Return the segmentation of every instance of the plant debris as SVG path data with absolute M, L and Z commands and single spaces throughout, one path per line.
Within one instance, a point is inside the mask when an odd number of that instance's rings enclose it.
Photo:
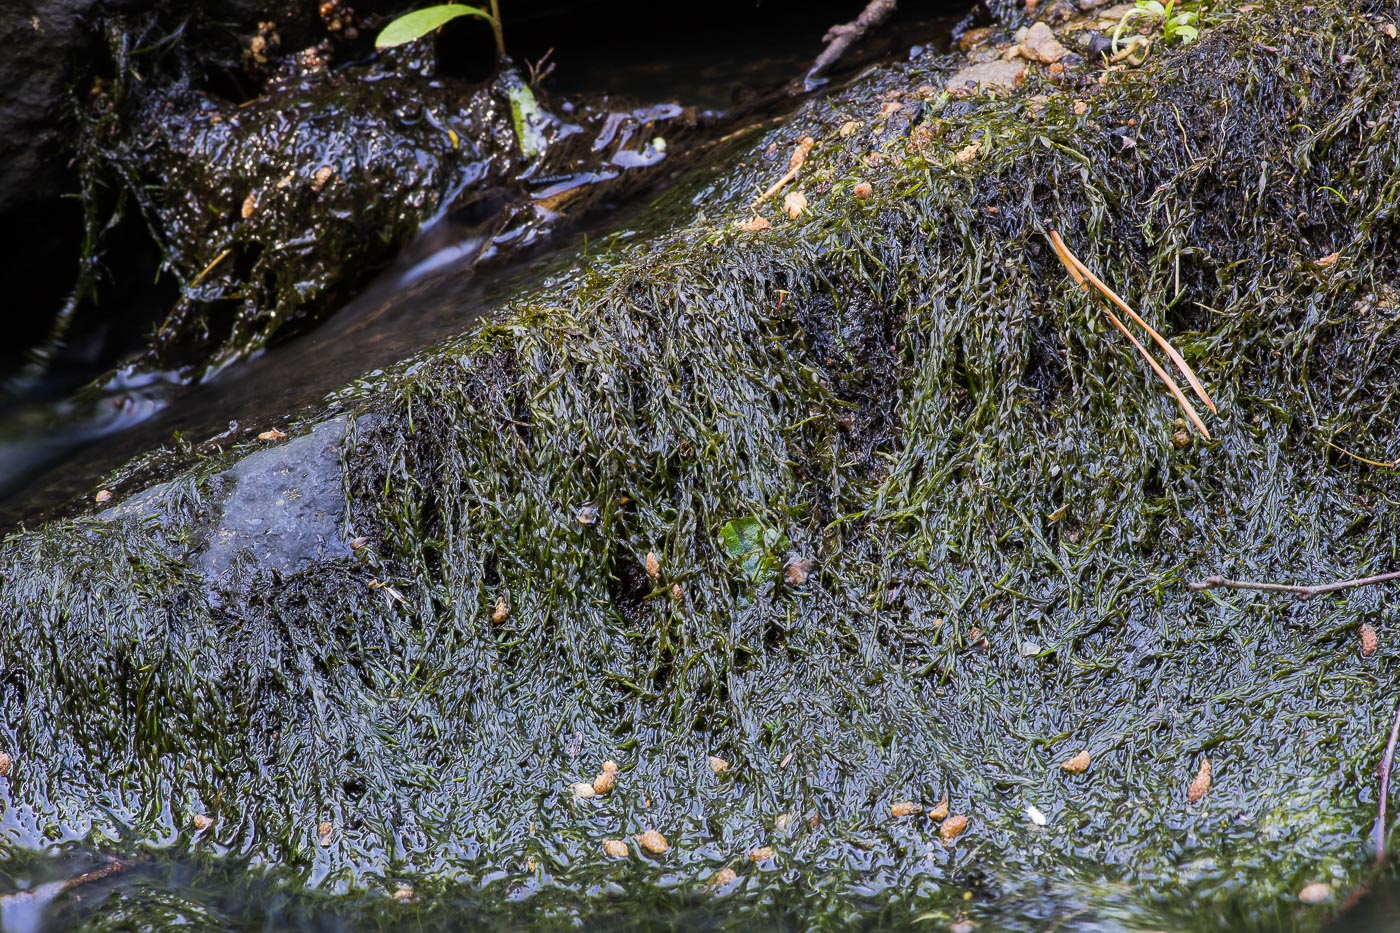
M 955 813 L 942 822 L 939 828 L 939 835 L 944 842 L 951 842 L 967 830 L 969 821 L 966 816 Z
M 1190 803 L 1195 803 L 1202 799 L 1210 789 L 1212 780 L 1212 768 L 1208 758 L 1203 757 L 1196 774 L 1190 783 L 1187 794 L 1187 798 Z

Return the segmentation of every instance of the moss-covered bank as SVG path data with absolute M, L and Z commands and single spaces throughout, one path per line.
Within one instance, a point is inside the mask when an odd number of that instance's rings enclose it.
M 0 738 L 17 760 L 0 787 L 0 825 L 13 852 L 72 837 L 129 849 L 154 840 L 287 865 L 324 889 L 470 890 L 504 917 L 586 914 L 712 900 L 704 882 L 725 866 L 738 872 L 721 913 L 729 919 L 795 902 L 800 925 L 968 916 L 1008 928 L 1077 925 L 1317 927 L 1330 909 L 1297 904 L 1303 884 L 1327 881 L 1340 895 L 1365 876 L 1379 757 L 1396 689 L 1388 593 L 1370 589 L 1302 604 L 1248 595 L 1187 594 L 1184 582 L 1209 573 L 1321 581 L 1395 566 L 1394 472 L 1339 452 L 1393 461 L 1400 177 L 1400 48 L 1389 3 L 1270 4 L 1212 27 L 1200 43 L 1098 84 L 1090 73 L 999 100 L 942 96 L 949 61 L 915 60 L 807 107 L 721 173 L 698 178 L 655 211 L 690 218 L 671 232 L 589 254 L 574 274 L 512 304 L 496 322 L 340 399 L 369 415 L 346 448 L 347 538 L 368 538 L 356 554 L 277 574 L 251 564 L 214 583 L 179 558 L 203 492 L 193 477 L 163 519 L 53 525 L 4 543 Z M 1221 402 L 1212 442 L 1180 442 L 1172 400 L 1063 273 L 1043 235 L 1050 227 L 1172 337 Z M 799 182 L 812 206 L 796 220 L 767 204 L 771 230 L 736 229 L 803 134 L 818 140 Z M 925 816 L 890 817 L 892 803 L 946 798 L 970 828 L 949 845 Z M 661 858 L 605 860 L 600 845 L 653 828 L 672 845 Z M 769 528 L 762 559 L 735 560 L 720 533 Z M 569 785 L 593 778 L 607 758 L 622 764 L 610 795 L 576 801 Z M 1214 786 L 1195 804 L 1186 793 L 1203 755 L 1213 763 Z M 1367 620 L 1382 634 L 1379 654 L 1361 658 L 1356 630 Z M 813 562 L 805 584 L 783 582 L 789 560 Z M 1078 777 L 1058 765 L 1083 748 L 1093 763 Z M 754 865 L 745 853 L 765 844 L 775 857 Z M 216 819 L 196 840 L 193 815 Z

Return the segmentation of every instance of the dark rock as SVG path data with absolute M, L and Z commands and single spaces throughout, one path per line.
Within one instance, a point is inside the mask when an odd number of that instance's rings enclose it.
M 37 0 L 0 11 L 0 47 L 6 50 L 0 57 L 0 216 L 25 203 L 55 197 L 64 188 L 66 154 L 72 145 L 62 130 L 61 112 L 72 59 L 95 44 L 86 22 L 90 13 L 99 5 L 98 0 Z

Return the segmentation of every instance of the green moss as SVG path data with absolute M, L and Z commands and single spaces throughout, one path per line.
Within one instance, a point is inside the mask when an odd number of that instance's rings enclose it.
M 1329 880 L 1341 893 L 1368 875 L 1377 765 L 1396 685 L 1385 664 L 1359 657 L 1355 629 L 1367 618 L 1391 641 L 1383 589 L 1300 603 L 1243 594 L 1187 594 L 1184 582 L 1208 574 L 1321 581 L 1392 567 L 1398 530 L 1386 504 L 1395 475 L 1339 454 L 1328 442 L 1380 462 L 1394 459 L 1396 229 L 1400 47 L 1378 28 L 1379 5 L 1278 3 L 1222 24 L 1140 72 L 996 102 L 915 93 L 942 77 L 927 60 L 885 70 L 802 111 L 721 172 L 696 177 L 658 211 L 693 197 L 698 216 L 671 232 L 581 258 L 578 271 L 512 303 L 496 321 L 356 391 L 370 418 L 345 453 L 351 536 L 369 536 L 371 556 L 277 577 L 248 570 L 207 595 L 159 545 L 156 527 L 56 526 L 5 544 L 3 597 L 24 623 L 0 632 L 0 660 L 51 659 L 1 683 L 5 740 L 27 754 L 0 800 L 13 845 L 34 845 L 107 806 L 144 838 L 211 811 L 228 850 L 288 864 L 327 892 L 383 888 L 403 874 L 445 899 L 470 891 L 505 918 L 521 898 L 541 925 L 653 908 L 714 916 L 704 880 L 727 864 L 746 880 L 723 915 L 773 920 L 795 890 L 802 926 L 950 920 L 963 913 L 1003 928 L 1037 929 L 1053 918 L 1147 926 L 1319 927 L 1327 911 L 1296 904 L 1304 883 Z M 1175 446 L 1175 404 L 1061 270 L 1043 234 L 1051 228 L 1180 347 L 1221 404 L 1213 442 Z M 800 181 L 813 207 L 795 222 L 767 204 L 772 230 L 749 234 L 733 227 L 805 133 L 819 139 Z M 752 576 L 720 540 L 725 526 L 750 515 L 789 548 Z M 891 802 L 944 797 L 972 823 L 952 846 L 923 818 L 890 819 Z M 673 849 L 657 862 L 603 860 L 600 841 L 660 829 Z M 576 802 L 568 789 L 612 758 L 624 766 L 611 796 Z M 1215 770 L 1210 794 L 1193 806 L 1185 792 L 1203 755 Z M 804 587 L 781 582 L 779 556 L 815 562 Z M 1094 759 L 1085 776 L 1068 777 L 1057 765 L 1082 748 Z M 748 848 L 774 845 L 777 868 L 750 866 Z M 879 118 L 885 91 L 906 91 L 901 111 Z M 332 846 L 316 845 L 318 821 L 337 824 Z M 105 624 L 102 650 L 71 658 Z M 965 164 L 953 156 L 977 139 L 984 154 Z M 388 581 L 404 602 L 366 585 Z M 734 763 L 715 776 L 709 754 Z

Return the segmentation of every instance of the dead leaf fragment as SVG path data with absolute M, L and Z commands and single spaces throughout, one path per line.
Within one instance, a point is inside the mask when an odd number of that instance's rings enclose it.
M 1400 36 L 1400 31 L 1394 23 L 1385 23 L 1382 27 L 1383 33 L 1389 38 L 1393 40 Z
M 1008 93 L 1023 83 L 1028 65 L 1022 61 L 1004 61 L 998 60 L 970 65 L 953 75 L 946 83 L 947 90 L 955 95 L 964 96 L 985 91 L 989 92 Z
M 1061 768 L 1066 772 L 1072 774 L 1081 774 L 1088 770 L 1091 763 L 1091 758 L 1090 753 L 1086 750 L 1082 750 L 1075 755 L 1061 763 Z
M 965 831 L 969 822 L 967 817 L 960 814 L 949 816 L 941 825 L 939 831 L 939 835 L 946 843 L 955 839 Z
M 858 198 L 864 200 L 869 199 L 873 193 L 873 187 L 867 182 L 860 182 L 855 185 L 853 189 L 853 194 Z
M 748 857 L 752 862 L 757 863 L 774 858 L 774 851 L 772 847 L 768 846 L 760 846 L 749 851 Z
M 959 48 L 965 52 L 984 47 L 989 44 L 994 32 L 991 27 L 984 26 L 967 30 L 958 41 Z
M 8 777 L 12 768 L 12 758 L 8 753 L 0 752 L 0 777 Z
M 615 773 L 619 771 L 619 765 L 613 760 L 609 759 L 602 764 L 602 771 L 605 773 Z
M 1360 631 L 1361 641 L 1361 652 L 1363 657 L 1370 657 L 1379 648 L 1379 641 L 1377 633 L 1371 625 L 1367 624 L 1363 624 Z
M 935 806 L 927 811 L 928 818 L 932 821 L 936 822 L 941 821 L 947 817 L 949 812 L 949 803 L 946 794 L 943 799 Z
M 980 154 L 982 146 L 980 142 L 975 142 L 959 150 L 954 157 L 956 162 L 963 164 L 971 162 Z
M 192 826 L 196 832 L 203 832 L 208 829 L 213 825 L 213 819 L 205 814 L 197 814 L 192 819 Z
M 328 847 L 331 843 L 334 832 L 334 824 L 329 821 L 322 821 L 318 827 L 317 832 L 319 844 L 324 847 Z
M 498 597 L 493 611 L 491 617 L 491 621 L 496 624 L 500 624 L 504 622 L 509 618 L 510 612 L 509 600 L 503 595 Z
M 842 138 L 848 138 L 858 131 L 862 125 L 861 121 L 850 120 L 842 124 L 838 131 L 838 135 Z
M 334 169 L 329 166 L 322 166 L 316 170 L 313 176 L 312 191 L 319 192 L 329 182 L 334 174 Z
M 1316 267 L 1324 269 L 1329 268 L 1336 263 L 1340 255 L 1337 251 L 1313 261 Z
M 717 774 L 725 771 L 730 768 L 730 762 L 718 756 L 710 755 L 708 761 L 711 771 Z
M 592 783 L 592 787 L 596 795 L 602 796 L 608 794 L 613 787 L 616 781 L 616 771 L 604 771 L 597 775 Z
M 756 216 L 747 220 L 741 221 L 736 221 L 735 225 L 737 228 L 746 232 L 759 232 L 767 230 L 771 228 L 771 223 L 766 219 L 760 216 Z
M 784 584 L 794 588 L 803 586 L 808 580 L 812 567 L 812 562 L 808 560 L 795 560 L 788 563 L 784 570 Z
M 241 209 L 241 217 L 246 220 L 250 218 L 256 211 L 259 199 L 257 192 L 253 191 L 248 194 L 242 204 Z
M 801 215 L 808 208 L 808 201 L 804 193 L 800 190 L 788 192 L 784 197 L 783 205 L 786 212 L 790 218 L 795 219 Z
M 648 552 L 645 559 L 645 566 L 648 576 L 654 580 L 659 578 L 661 569 L 660 561 L 658 555 L 654 552 Z
M 1301 903 L 1312 905 L 1330 903 L 1333 898 L 1332 888 L 1327 884 L 1318 882 L 1306 885 L 1299 893 L 1298 898 Z
M 890 808 L 891 816 L 895 818 L 900 818 L 920 812 L 921 806 L 917 803 L 910 801 L 900 801 L 892 804 Z
M 607 856 L 614 858 L 627 858 L 630 853 L 628 846 L 622 840 L 612 839 L 603 840 L 602 846 Z
M 277 441 L 286 438 L 288 435 L 284 432 L 276 428 L 262 432 L 257 435 L 257 439 L 261 441 L 268 442 Z
M 97 504 L 104 504 L 108 502 L 114 497 L 110 490 L 104 489 L 97 492 L 94 498 Z
M 655 855 L 661 855 L 668 851 L 670 845 L 664 835 L 654 830 L 648 830 L 633 837 L 643 849 Z
M 707 882 L 707 886 L 713 889 L 721 888 L 737 880 L 737 874 L 732 868 L 726 867 L 716 872 Z
M 577 782 L 572 785 L 572 791 L 576 798 L 581 799 L 590 799 L 598 795 L 593 784 L 589 782 Z
M 1196 803 L 1209 791 L 1211 784 L 1211 766 L 1208 758 L 1203 757 L 1198 771 L 1189 786 L 1187 796 L 1189 802 Z

